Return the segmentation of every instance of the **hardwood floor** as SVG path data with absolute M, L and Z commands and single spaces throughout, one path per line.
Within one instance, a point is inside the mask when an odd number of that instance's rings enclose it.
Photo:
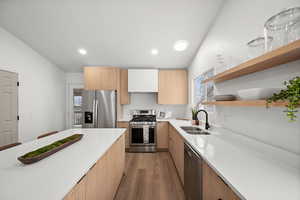
M 168 152 L 159 152 L 157 153 L 126 153 L 126 160 L 125 175 L 120 185 L 117 193 L 114 200 L 185 200 L 184 192 L 172 160 Z

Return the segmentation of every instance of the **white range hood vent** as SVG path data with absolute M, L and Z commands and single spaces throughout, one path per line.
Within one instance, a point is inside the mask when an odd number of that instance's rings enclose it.
M 128 72 L 128 92 L 158 92 L 158 70 L 156 69 L 129 69 Z

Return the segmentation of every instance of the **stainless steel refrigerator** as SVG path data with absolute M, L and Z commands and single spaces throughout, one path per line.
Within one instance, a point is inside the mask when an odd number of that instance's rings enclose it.
M 116 126 L 117 112 L 117 100 L 116 91 L 98 90 L 84 90 L 82 96 L 82 104 L 83 118 L 83 122 L 82 127 L 85 128 L 115 128 Z

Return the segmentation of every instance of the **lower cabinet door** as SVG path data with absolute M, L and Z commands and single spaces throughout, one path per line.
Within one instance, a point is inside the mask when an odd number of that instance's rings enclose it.
M 86 176 L 84 176 L 68 194 L 64 199 L 65 200 L 86 200 Z
M 125 140 L 126 148 L 129 148 L 129 122 L 117 122 L 117 127 L 120 128 L 125 128 L 127 129 L 125 133 Z
M 206 163 L 203 163 L 203 200 L 240 200 L 224 181 L 216 174 L 214 170 L 209 167 Z
M 228 190 L 228 194 L 227 192 L 228 200 L 241 200 L 229 187 Z
M 162 149 L 168 149 L 169 144 L 168 140 L 169 138 L 168 134 L 169 124 L 168 122 L 158 122 L 157 127 L 157 148 Z
M 81 180 L 75 187 L 75 192 L 74 190 L 75 195 L 75 199 L 78 200 L 86 200 L 86 176 L 84 176 Z
M 86 199 L 89 200 L 97 200 L 98 198 L 98 193 L 97 176 L 97 168 L 98 168 L 97 164 L 92 167 L 89 171 L 86 176 L 87 180 L 86 185 Z
M 184 142 L 182 138 L 179 134 L 174 127 L 170 126 L 169 129 L 169 151 L 173 160 L 177 171 L 179 176 L 182 183 L 183 185 L 184 183 Z
M 184 183 L 184 142 L 182 138 L 176 130 L 174 137 L 175 139 L 175 154 L 176 160 L 175 158 L 176 167 L 178 171 L 179 176 L 182 183 L 183 185 Z
M 74 189 L 72 189 L 64 198 L 64 200 L 75 200 L 75 196 Z
M 106 153 L 98 162 L 96 169 L 97 171 L 96 177 L 97 179 L 97 193 L 96 191 L 97 198 L 98 200 L 102 199 L 106 199 L 110 200 L 110 191 L 108 190 L 110 185 L 111 179 L 110 175 L 110 171 L 108 163 L 108 153 Z M 109 152 L 111 151 L 110 149 Z

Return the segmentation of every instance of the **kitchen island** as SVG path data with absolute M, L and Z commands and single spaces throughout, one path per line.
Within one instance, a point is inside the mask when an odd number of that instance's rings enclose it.
M 0 152 L 0 200 L 18 200 L 22 199 L 38 200 L 85 199 L 101 199 L 113 197 L 115 193 L 123 175 L 125 160 L 125 145 L 124 134 L 127 129 L 70 129 L 51 136 L 25 143 L 14 148 Z M 29 165 L 24 165 L 17 160 L 18 157 L 26 153 L 56 141 L 77 133 L 84 134 L 83 138 L 76 143 L 36 163 Z

